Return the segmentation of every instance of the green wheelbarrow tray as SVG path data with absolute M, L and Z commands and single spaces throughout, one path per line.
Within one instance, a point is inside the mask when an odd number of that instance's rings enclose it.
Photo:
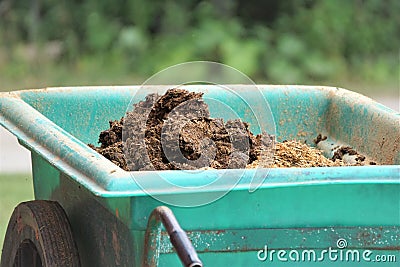
M 268 101 L 276 124 L 277 141 L 296 139 L 311 144 L 318 134 L 326 135 L 332 144 L 347 144 L 381 165 L 369 166 L 270 169 L 259 189 L 249 193 L 249 187 L 254 170 L 205 170 L 191 176 L 190 181 L 185 180 L 186 171 L 162 171 L 126 172 L 88 147 L 88 143 L 96 144 L 99 132 L 109 127 L 107 121 L 121 119 L 139 86 L 54 88 L 0 93 L 0 124 L 14 134 L 22 145 L 31 151 L 35 198 L 56 201 L 65 209 L 82 266 L 179 266 L 179 259 L 166 231 L 152 211 L 164 203 L 157 200 L 157 195 L 183 202 L 227 191 L 226 195 L 208 204 L 195 207 L 169 207 L 187 234 L 199 256 L 205 266 L 264 266 L 269 263 L 278 266 L 309 266 L 315 264 L 326 266 L 351 266 L 370 261 L 379 266 L 395 266 L 400 260 L 400 126 L 398 113 L 361 95 L 346 90 L 330 87 L 257 85 L 259 90 Z M 201 186 L 187 192 L 185 185 L 192 186 L 206 179 L 216 179 L 223 171 L 233 177 L 242 176 L 237 184 L 227 183 L 205 190 Z M 203 90 L 205 95 L 225 101 L 231 100 L 213 85 L 186 86 L 187 90 Z M 155 178 L 160 176 L 184 186 L 173 190 Z M 255 88 L 243 85 L 235 88 L 251 97 Z M 152 186 L 145 192 L 135 181 L 146 179 Z M 217 110 L 211 110 L 211 117 L 222 117 Z M 246 110 L 238 111 L 246 122 Z

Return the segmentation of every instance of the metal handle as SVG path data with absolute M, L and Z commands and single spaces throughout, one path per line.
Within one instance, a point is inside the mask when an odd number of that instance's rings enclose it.
M 148 223 L 145 239 L 145 247 L 143 261 L 143 267 L 157 266 L 158 256 L 158 249 L 152 245 L 151 240 L 154 235 L 154 229 L 158 230 L 155 237 L 159 239 L 154 243 L 158 246 L 160 242 L 161 222 L 165 228 L 169 236 L 170 240 L 176 251 L 184 267 L 202 267 L 203 265 L 185 231 L 181 228 L 172 211 L 168 207 L 160 206 L 155 208 L 151 214 Z

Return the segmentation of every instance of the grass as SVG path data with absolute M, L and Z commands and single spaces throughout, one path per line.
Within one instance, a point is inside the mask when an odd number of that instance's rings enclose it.
M 0 246 L 2 249 L 5 235 L 9 219 L 14 209 L 20 202 L 34 199 L 33 190 L 33 186 L 31 174 L 0 174 Z
M 102 62 L 95 58 L 84 58 L 73 66 L 69 66 L 65 64 L 44 63 L 37 65 L 31 65 L 26 63 L 16 62 L 12 62 L 6 65 L 0 63 L 0 72 L 2 75 L 0 86 L 0 92 L 5 91 L 10 91 L 22 89 L 31 89 L 48 87 L 69 86 L 102 85 L 139 85 L 152 75 L 140 74 L 121 64 L 112 63 L 108 64 L 101 64 Z M 333 81 L 315 81 L 311 80 L 302 82 L 299 84 L 312 85 L 319 85 L 341 87 L 370 96 L 379 95 L 384 95 L 398 97 L 400 82 L 395 76 L 386 73 L 379 75 L 374 79 L 366 80 L 355 78 L 363 75 L 356 72 L 353 78 L 346 77 Z M 262 79 L 254 79 L 255 84 L 271 84 L 271 81 Z
M 142 77 L 123 68 L 101 67 L 94 64 L 72 67 L 60 64 L 60 65 L 49 64 L 34 68 L 24 64 L 20 64 L 14 63 L 6 68 L 0 64 L 0 73 L 2 73 L 0 88 L 0 92 L 17 90 L 22 89 L 35 89 L 49 87 L 71 86 L 102 85 L 129 85 L 142 84 L 147 77 Z

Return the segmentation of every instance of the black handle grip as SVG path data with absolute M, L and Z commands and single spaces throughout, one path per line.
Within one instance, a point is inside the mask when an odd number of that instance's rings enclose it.
M 158 222 L 163 224 L 169 236 L 170 240 L 176 251 L 184 267 L 204 267 L 185 231 L 181 228 L 172 211 L 168 207 L 160 206 L 153 210 L 149 220 L 149 225 L 153 225 Z

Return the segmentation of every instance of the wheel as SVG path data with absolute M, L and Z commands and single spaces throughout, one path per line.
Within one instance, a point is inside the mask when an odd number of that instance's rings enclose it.
M 63 209 L 58 203 L 53 201 L 35 200 L 21 203 L 15 208 L 8 225 L 4 242 L 1 259 L 1 267 L 26 267 L 80 266 L 80 262 L 77 250 L 72 234 L 69 222 Z

